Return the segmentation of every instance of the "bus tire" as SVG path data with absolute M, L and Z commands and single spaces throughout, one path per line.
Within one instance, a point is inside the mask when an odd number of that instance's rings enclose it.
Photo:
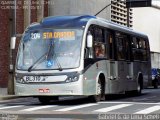
M 158 79 L 156 77 L 153 82 L 153 86 L 155 90 L 156 89 L 158 88 Z
M 102 81 L 99 77 L 97 88 L 96 92 L 97 90 L 97 95 L 90 96 L 91 101 L 94 102 L 98 102 L 102 100 L 105 100 L 105 88 L 102 83 Z
M 49 104 L 52 100 L 57 101 L 58 101 L 58 97 L 51 97 L 47 96 L 43 97 L 42 96 L 38 97 L 40 103 L 43 104 Z
M 140 74 L 138 79 L 138 83 L 136 93 L 136 95 L 141 95 L 142 94 L 143 84 L 143 76 L 144 75 Z
M 158 83 L 157 81 L 154 85 L 154 89 L 158 89 Z
M 141 95 L 142 91 L 142 89 L 140 83 L 138 82 L 137 90 L 136 91 L 136 95 Z

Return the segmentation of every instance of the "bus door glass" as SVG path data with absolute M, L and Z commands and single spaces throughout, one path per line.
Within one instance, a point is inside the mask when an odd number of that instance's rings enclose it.
M 133 80 L 133 63 L 131 61 L 131 45 L 130 36 L 126 36 L 125 38 L 126 40 L 126 44 L 125 42 L 126 48 L 126 62 L 127 62 L 126 67 L 127 77 L 126 75 L 127 81 Z
M 125 91 L 126 87 L 126 84 L 125 86 L 126 82 L 127 70 L 126 68 L 128 64 L 127 65 L 126 58 L 127 54 L 126 53 L 126 38 L 127 36 L 122 33 L 118 32 L 116 32 L 116 43 L 117 57 L 117 61 L 118 73 L 118 77 L 119 89 L 118 87 L 119 91 L 120 92 L 121 92 Z
M 112 31 L 109 31 L 109 30 L 105 32 L 107 34 L 105 35 L 108 42 L 108 46 L 107 48 L 109 61 L 108 65 L 108 69 L 106 70 L 108 70 L 108 74 L 109 82 L 110 93 L 118 93 L 118 89 L 116 88 L 118 88 L 117 73 L 117 67 L 115 59 L 115 46 L 114 42 L 115 44 L 114 37 Z

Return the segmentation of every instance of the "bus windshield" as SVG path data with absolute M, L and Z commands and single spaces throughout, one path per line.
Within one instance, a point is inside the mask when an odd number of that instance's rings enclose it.
M 80 61 L 81 46 L 82 40 L 83 30 L 79 29 L 44 29 L 40 30 L 29 30 L 25 32 L 21 41 L 18 54 L 17 63 L 17 69 L 22 70 L 26 70 L 30 69 L 35 70 L 41 70 L 64 69 L 75 68 L 79 67 Z

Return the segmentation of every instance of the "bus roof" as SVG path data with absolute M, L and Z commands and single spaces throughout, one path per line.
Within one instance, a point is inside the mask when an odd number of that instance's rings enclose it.
M 69 15 L 67 16 L 55 16 L 47 17 L 43 19 L 42 20 L 40 23 L 35 23 L 30 25 L 29 28 L 30 29 L 36 29 L 49 28 L 53 27 L 51 28 L 62 28 L 81 27 L 86 26 L 88 22 L 92 20 L 96 20 L 100 22 L 104 23 L 110 27 L 112 29 L 122 31 L 122 30 L 126 33 L 131 33 L 129 34 L 137 35 L 143 37 L 147 37 L 147 36 L 141 33 L 134 31 L 133 30 L 129 28 L 118 24 L 104 19 L 103 18 L 99 18 L 95 16 L 87 15 Z
M 39 28 L 43 28 L 41 27 L 45 28 L 54 27 L 58 28 L 73 27 L 80 27 L 85 26 L 90 19 L 96 19 L 96 17 L 95 16 L 85 15 L 77 16 L 73 16 L 69 15 L 71 16 L 55 16 L 47 17 L 43 19 L 42 20 L 40 23 L 31 24 L 29 28 L 34 29 Z

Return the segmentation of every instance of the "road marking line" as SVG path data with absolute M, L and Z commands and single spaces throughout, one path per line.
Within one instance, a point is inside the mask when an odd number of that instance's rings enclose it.
M 92 106 L 97 105 L 99 104 L 84 104 L 86 105 L 81 105 L 77 106 L 69 107 L 61 109 L 55 110 L 53 111 L 68 111 L 78 109 Z
M 95 112 L 107 112 L 118 109 L 126 107 L 133 105 L 134 104 L 122 104 L 118 105 L 112 106 L 104 108 L 103 108 L 96 110 L 93 111 Z
M 117 101 L 119 102 L 115 101 L 111 102 L 109 101 L 105 101 L 107 102 L 98 102 L 99 104 L 104 103 L 118 103 L 116 104 L 127 103 L 125 104 L 135 103 L 133 102 L 129 102 Z
M 160 106 L 154 106 L 150 107 L 146 109 L 144 109 L 133 114 L 148 114 L 155 111 L 160 110 Z
M 22 107 L 24 106 L 20 105 L 18 106 L 12 106 L 0 107 L 0 110 L 13 108 Z
M 160 105 L 160 102 L 154 103 L 149 103 L 137 102 L 122 102 L 124 101 L 120 102 L 122 101 L 118 102 L 111 102 L 107 101 L 109 102 L 98 102 L 99 104 L 104 103 L 105 104 L 109 103 L 118 104 L 140 104 L 144 105 L 142 104 L 146 105 L 144 104 L 149 105 L 151 104 L 156 105 Z
M 19 111 L 33 111 L 43 109 L 47 108 L 56 107 L 56 106 L 51 105 L 53 106 L 49 105 L 46 105 L 48 106 L 41 106 L 29 108 L 21 110 Z
M 146 100 L 157 97 L 158 96 L 150 96 L 152 97 L 140 98 L 133 99 L 133 101 L 137 101 Z

